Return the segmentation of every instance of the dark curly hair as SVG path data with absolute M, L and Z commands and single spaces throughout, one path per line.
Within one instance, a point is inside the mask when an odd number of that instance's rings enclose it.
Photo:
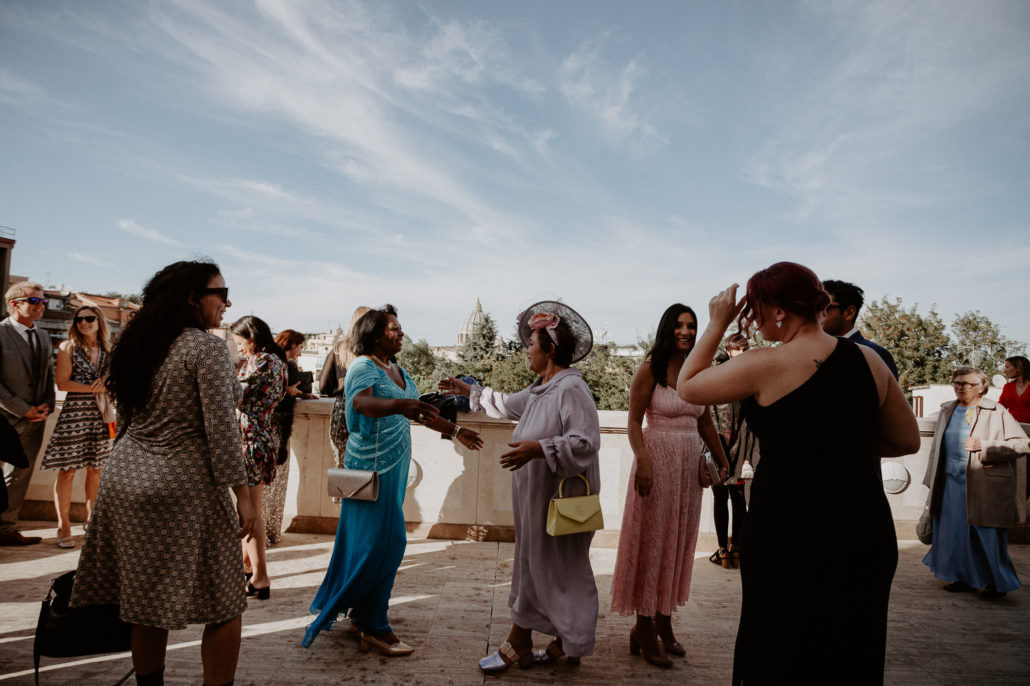
M 349 336 L 352 341 L 352 352 L 356 355 L 374 355 L 376 342 L 383 334 L 386 329 L 389 316 L 397 317 L 397 310 L 389 303 L 380 308 L 370 310 L 363 314 L 353 325 Z
M 652 373 L 657 383 L 663 387 L 668 385 L 666 376 L 669 362 L 676 347 L 675 332 L 679 317 L 684 313 L 689 313 L 697 325 L 697 316 L 693 309 L 681 303 L 677 303 L 667 307 L 660 320 L 655 337 L 655 341 L 645 358 L 650 360 Z
M 206 288 L 211 279 L 220 274 L 218 265 L 210 261 L 180 261 L 160 269 L 143 288 L 141 307 L 123 331 L 110 359 L 107 388 L 116 400 L 123 424 L 127 425 L 135 413 L 145 408 L 155 374 L 163 363 L 173 343 L 186 328 L 204 328 L 191 297 Z
M 276 342 L 268 325 L 261 319 L 252 315 L 246 315 L 233 323 L 230 327 L 231 333 L 253 342 L 256 352 L 262 352 L 274 354 L 285 362 L 286 358 L 284 351 Z

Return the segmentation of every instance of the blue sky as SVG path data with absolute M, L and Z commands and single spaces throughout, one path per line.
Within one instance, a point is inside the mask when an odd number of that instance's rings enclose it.
M 629 344 L 653 328 L 666 305 L 681 300 L 703 312 L 712 293 L 782 258 L 805 263 L 821 277 L 855 281 L 872 300 L 886 295 L 925 310 L 934 302 L 944 319 L 979 308 L 1013 338 L 1030 341 L 1025 273 L 1030 261 L 1030 5 L 1025 2 L 501 2 L 5 2 L 0 3 L 0 224 L 18 230 L 12 272 L 85 291 L 137 291 L 155 270 L 173 260 L 208 255 L 220 264 L 233 293 L 229 319 L 253 312 L 278 329 L 325 330 L 347 320 L 355 305 L 392 302 L 409 336 L 449 345 L 477 296 L 508 335 L 520 308 L 557 296 L 583 313 L 600 337 Z

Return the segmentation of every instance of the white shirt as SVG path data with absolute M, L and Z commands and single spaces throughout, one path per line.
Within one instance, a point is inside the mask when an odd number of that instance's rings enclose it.
M 39 337 L 39 331 L 38 327 L 27 327 L 19 322 L 13 315 L 10 319 L 11 323 L 30 347 L 32 347 L 33 343 L 30 339 L 28 332 L 31 330 L 36 332 L 36 344 L 37 346 L 41 344 Z
M 848 339 L 852 338 L 859 333 L 858 327 L 853 327 L 850 331 L 843 335 L 842 338 Z

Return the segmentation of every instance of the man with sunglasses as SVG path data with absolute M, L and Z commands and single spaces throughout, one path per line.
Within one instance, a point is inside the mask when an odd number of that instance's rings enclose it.
M 0 515 L 0 546 L 18 546 L 39 543 L 41 537 L 25 537 L 17 529 L 18 518 L 41 445 L 47 418 L 54 408 L 55 398 L 54 372 L 51 357 L 51 343 L 48 334 L 35 324 L 45 313 L 47 300 L 39 283 L 19 282 L 10 287 L 5 296 L 10 316 L 0 322 L 0 414 L 16 431 L 28 461 L 27 467 L 16 467 L 5 462 L 2 467 L 8 494 L 8 506 Z

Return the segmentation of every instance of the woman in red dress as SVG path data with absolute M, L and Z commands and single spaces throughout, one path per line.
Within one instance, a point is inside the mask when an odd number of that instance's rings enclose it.
M 1005 375 L 1010 382 L 1004 385 L 999 401 L 1018 422 L 1025 423 L 1030 423 L 1030 360 L 1023 356 L 1006 357 L 1004 369 Z

